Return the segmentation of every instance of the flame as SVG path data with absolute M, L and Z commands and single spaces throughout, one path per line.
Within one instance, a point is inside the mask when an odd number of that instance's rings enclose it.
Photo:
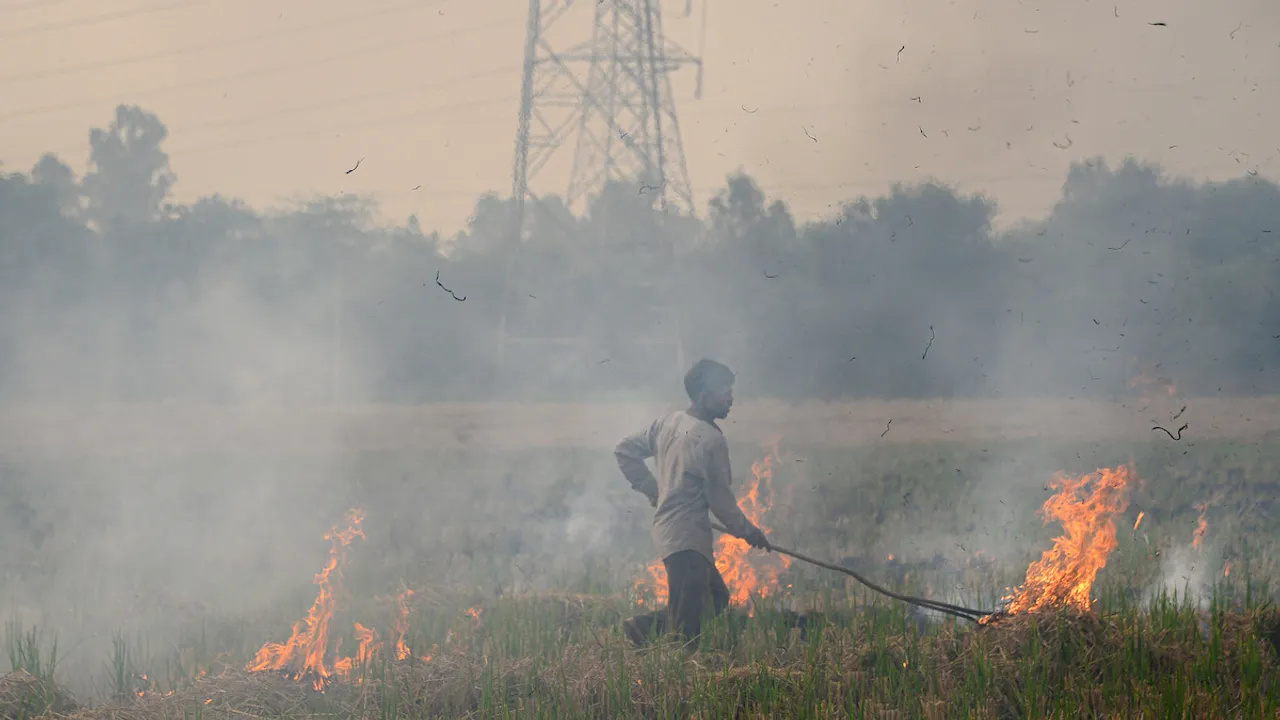
M 1133 530 L 1135 533 L 1142 521 L 1146 512 L 1140 510 L 1133 526 Z
M 316 690 L 321 690 L 334 673 L 326 663 L 330 624 L 337 606 L 337 596 L 341 583 L 340 565 L 346 556 L 346 549 L 356 537 L 365 537 L 361 525 L 365 513 L 358 508 L 347 512 L 346 520 L 347 526 L 340 530 L 335 526 L 323 537 L 331 542 L 328 562 L 322 571 L 315 576 L 315 584 L 319 586 L 319 592 L 305 618 L 294 625 L 291 637 L 284 643 L 266 642 L 245 669 L 250 672 L 277 671 L 287 672 L 294 680 L 310 677 Z
M 408 629 L 408 620 L 409 610 L 408 599 L 414 595 L 413 590 L 405 588 L 397 598 L 397 616 L 393 628 L 395 635 L 395 651 L 397 660 L 404 660 L 410 656 L 410 651 L 405 640 Z
M 334 673 L 344 679 L 350 679 L 354 670 L 368 667 L 375 654 L 382 648 L 382 643 L 377 640 L 377 634 L 375 630 L 367 628 L 357 622 L 354 625 L 356 637 L 359 641 L 359 646 L 355 657 L 342 657 L 334 661 Z M 335 655 L 341 648 L 341 639 L 335 649 Z
M 476 620 L 480 619 L 483 612 L 483 609 L 479 607 L 473 607 L 469 608 L 465 611 L 467 615 Z
M 1005 612 L 1011 614 L 1036 612 L 1051 607 L 1073 607 L 1083 610 L 1091 609 L 1090 593 L 1097 574 L 1106 564 L 1108 555 L 1117 545 L 1114 517 L 1125 510 L 1128 503 L 1126 491 L 1132 479 L 1132 468 L 1125 466 L 1112 469 L 1101 469 L 1083 477 L 1055 476 L 1050 485 L 1060 491 L 1046 501 L 1042 510 L 1045 521 L 1056 520 L 1062 524 L 1065 534 L 1055 538 L 1052 548 L 1044 552 L 1041 559 L 1029 566 L 1024 584 L 1005 599 L 1009 601 Z M 1085 489 L 1094 480 L 1091 493 Z
M 320 590 L 305 618 L 294 625 L 291 637 L 284 643 L 266 642 L 245 669 L 250 672 L 281 671 L 295 680 L 310 679 L 316 690 L 320 691 L 335 678 L 350 680 L 357 670 L 366 668 L 384 647 L 375 630 L 354 622 L 354 632 L 359 644 L 354 657 L 340 655 L 342 639 L 338 638 L 332 654 L 333 660 L 327 664 L 329 632 L 338 603 L 342 577 L 340 569 L 346 558 L 347 549 L 355 539 L 365 537 L 361 527 L 365 514 L 357 508 L 347 511 L 345 528 L 339 529 L 336 525 L 323 537 L 331 543 L 328 562 L 314 580 Z M 409 600 L 415 592 L 405 587 L 397 598 L 397 614 L 393 626 L 396 659 L 405 660 L 410 654 L 405 639 L 408 630 Z
M 766 597 L 777 590 L 779 574 L 790 565 L 790 559 L 780 555 L 781 564 L 772 563 L 759 569 L 746 559 L 751 548 L 746 541 L 723 534 L 719 539 L 716 564 L 730 590 L 730 603 L 735 606 L 744 606 L 748 604 L 752 595 Z M 771 494 L 773 473 L 773 460 L 776 456 L 776 449 L 774 454 L 768 455 L 762 460 L 752 464 L 753 482 L 739 503 L 745 515 L 762 530 L 769 531 L 762 519 L 770 506 L 770 502 L 761 500 L 761 488 Z
M 1207 522 L 1205 516 L 1207 509 L 1207 503 L 1201 503 L 1195 506 L 1200 514 L 1197 521 L 1197 527 L 1193 534 L 1193 548 L 1199 550 L 1201 546 L 1205 532 L 1207 531 Z
M 669 595 L 669 591 L 664 563 L 660 560 L 656 560 L 648 565 L 646 569 L 646 577 L 637 578 L 633 587 L 637 596 L 637 605 L 643 606 L 645 603 L 644 594 L 647 588 L 652 590 L 658 604 L 666 603 Z
M 749 554 L 750 545 L 738 538 L 723 534 L 717 538 L 715 547 L 716 565 L 730 591 L 730 604 L 736 607 L 749 606 L 752 596 L 767 597 L 779 592 L 779 575 L 790 566 L 790 558 L 780 555 Z M 779 457 L 776 445 L 770 454 L 752 465 L 752 482 L 738 504 L 747 518 L 765 532 L 769 530 L 763 519 L 772 508 L 772 487 L 774 460 Z M 648 564 L 646 576 L 636 580 L 635 589 L 640 598 L 636 603 L 644 605 L 643 592 L 647 589 L 653 593 L 659 605 L 667 603 L 669 591 L 664 564 L 660 559 Z
M 1231 565 L 1230 561 L 1226 561 L 1224 568 L 1224 577 L 1228 577 L 1230 573 Z
M 175 694 L 176 690 L 172 689 L 168 691 L 161 692 L 156 681 L 151 679 L 147 673 L 136 674 L 136 679 L 142 687 L 134 689 L 134 693 L 137 698 L 152 697 L 169 697 Z

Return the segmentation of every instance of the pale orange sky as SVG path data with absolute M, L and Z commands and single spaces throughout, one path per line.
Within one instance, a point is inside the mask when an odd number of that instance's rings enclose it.
M 1070 161 L 1101 155 L 1114 164 L 1128 154 L 1158 161 L 1174 174 L 1222 180 L 1256 170 L 1260 177 L 1280 179 L 1280 94 L 1280 4 L 1270 0 L 902 0 L 707 0 L 704 95 L 695 101 L 691 68 L 675 78 L 683 136 L 697 204 L 701 210 L 731 171 L 745 169 L 805 220 L 833 210 L 844 199 L 931 177 L 998 198 L 1008 220 L 1045 212 L 1057 197 Z M 464 224 L 480 192 L 509 192 L 527 1 L 517 0 L 0 0 L 0 158 L 8 171 L 25 171 L 47 150 L 83 172 L 89 127 L 109 124 L 116 103 L 136 103 L 158 115 L 171 131 L 168 143 L 179 201 L 217 192 L 263 206 L 310 193 L 372 192 L 393 222 L 415 212 L 425 228 L 452 232 Z M 664 2 L 667 32 L 685 47 L 697 52 L 703 0 L 684 18 L 685 0 Z M 564 193 L 568 166 L 550 166 L 535 180 L 535 191 Z M 577 0 L 573 12 L 590 13 L 592 2 Z M 363 157 L 359 171 L 343 173 Z

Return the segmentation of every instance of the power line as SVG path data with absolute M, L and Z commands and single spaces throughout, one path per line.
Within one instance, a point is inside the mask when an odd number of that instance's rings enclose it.
M 893 182 L 856 181 L 819 184 L 790 183 L 774 184 L 762 182 L 757 178 L 752 179 L 765 195 L 775 195 L 781 193 L 809 193 L 834 190 L 861 190 L 865 194 L 879 197 L 892 191 Z M 486 190 L 473 190 L 424 186 L 420 192 L 443 196 L 472 197 L 477 198 L 489 193 L 499 192 L 497 188 Z M 1028 183 L 1025 179 L 1009 177 L 993 177 L 975 181 L 990 184 L 997 184 L 1016 181 L 1022 184 L 1048 184 L 1051 179 L 1043 178 Z M 693 187 L 697 192 L 713 196 L 730 188 L 726 183 L 719 185 L 706 185 Z M 950 186 L 955 184 L 937 180 L 939 184 Z M 907 185 L 914 184 L 898 181 L 897 184 Z M 1053 180 L 1054 184 L 1061 185 L 1060 181 Z
M 68 0 L 24 0 L 24 1 L 8 3 L 0 5 L 0 10 L 13 12 L 18 10 L 18 12 L 40 6 L 46 8 L 50 6 L 65 2 Z
M 364 122 L 331 124 L 325 126 L 294 130 L 284 133 L 246 138 L 221 143 L 192 146 L 188 148 L 179 147 L 168 151 L 171 155 L 176 153 L 199 154 L 216 150 L 260 144 L 279 140 L 320 134 L 338 130 L 363 129 L 369 127 L 394 125 L 405 122 L 417 122 L 438 113 L 466 108 L 509 103 L 514 101 L 509 98 L 495 98 L 442 105 L 399 114 L 374 118 Z
M 449 85 L 460 82 L 518 72 L 520 66 L 510 66 L 474 72 L 463 75 L 449 77 L 408 88 L 377 91 L 328 99 L 304 105 L 299 105 L 250 116 L 244 116 L 223 120 L 206 121 L 189 125 L 184 125 L 181 129 L 184 133 L 199 129 L 215 127 L 231 127 L 289 115 L 327 109 L 333 106 L 383 97 L 393 97 Z
M 210 77 L 195 81 L 186 81 L 165 86 L 127 93 L 135 97 L 155 97 L 244 78 L 255 78 L 284 71 L 309 67 L 371 54 L 377 54 L 435 39 L 451 37 L 523 22 L 517 18 L 491 22 L 445 33 L 422 35 L 402 41 L 389 43 L 384 41 L 357 46 L 317 58 L 273 66 L 263 66 L 225 75 Z M 39 116 L 77 108 L 119 102 L 121 93 L 114 93 L 109 96 L 100 96 L 93 99 L 27 109 L 0 114 L 0 122 L 34 116 Z
M 39 33 L 56 30 L 99 24 L 115 20 L 124 19 L 180 9 L 187 7 L 213 3 L 215 0 L 179 0 L 181 1 L 130 10 L 107 13 L 78 20 L 53 22 L 19 28 L 0 33 L 0 38 Z M 220 2 L 227 0 L 216 0 Z
M 310 30 L 338 25 L 352 25 L 382 16 L 423 9 L 423 0 L 415 0 L 404 4 L 291 27 L 187 47 L 128 56 L 112 60 L 96 61 L 0 76 L 0 84 L 70 75 L 82 72 L 116 67 L 154 60 L 193 54 L 211 50 L 248 45 L 261 40 L 269 40 Z M 438 4 L 447 0 L 429 0 L 428 5 Z M 33 0 L 39 3 L 50 0 Z
M 861 110 L 892 105 L 920 107 L 905 96 L 911 93 L 904 91 L 901 98 L 877 97 L 846 101 L 821 101 L 814 103 L 794 103 L 784 106 L 778 105 L 766 106 L 748 102 L 740 102 L 741 95 L 737 93 L 723 92 L 702 95 L 703 101 L 733 97 L 732 106 L 712 106 L 708 109 L 700 109 L 699 113 L 738 114 L 748 118 L 759 112 L 767 113 L 782 110 Z M 1086 90 L 1091 94 L 1111 93 L 1128 97 L 1138 94 L 1186 93 L 1186 85 L 1178 82 L 1145 82 L 1129 85 L 1107 85 Z M 971 100 L 974 102 L 990 103 L 994 99 L 1027 99 L 1033 94 L 1015 86 L 981 87 Z M 1030 99 L 1040 102 L 1057 102 L 1064 99 L 1041 94 Z M 952 101 L 948 106 L 955 107 L 963 103 Z M 928 118 L 927 104 L 921 116 Z M 930 127 L 927 121 L 924 128 Z

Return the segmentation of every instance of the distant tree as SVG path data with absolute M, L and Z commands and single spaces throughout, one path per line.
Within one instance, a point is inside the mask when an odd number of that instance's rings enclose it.
M 121 224 L 133 225 L 159 220 L 176 178 L 170 170 L 168 156 L 161 147 L 167 136 L 167 129 L 156 116 L 136 106 L 117 106 L 114 120 L 107 129 L 93 129 L 90 133 L 90 167 L 81 184 L 88 201 L 88 218 L 103 230 Z
M 51 153 L 44 153 L 31 171 L 31 180 L 36 184 L 51 190 L 58 207 L 63 214 L 75 214 L 79 213 L 81 195 L 77 180 L 72 170 L 55 155 Z
M 1138 374 L 1157 376 L 1183 394 L 1280 393 L 1280 282 L 1280 187 L 1254 175 L 1207 184 L 1171 177 L 1154 164 L 1128 159 L 1110 166 L 1099 157 L 1072 165 L 1058 202 L 1045 217 L 999 232 L 993 229 L 994 202 L 934 183 L 894 187 L 882 196 L 851 199 L 833 216 L 798 227 L 789 209 L 742 172 L 728 177 L 701 219 L 663 213 L 649 193 L 631 183 L 611 183 L 575 213 L 554 195 L 528 201 L 523 227 L 516 228 L 512 198 L 484 195 L 464 231 L 444 240 L 411 218 L 399 227 L 382 224 L 373 201 L 357 196 L 319 197 L 263 212 L 218 194 L 178 206 L 169 200 L 175 179 L 162 147 L 168 132 L 154 114 L 120 105 L 109 128 L 90 132 L 90 168 L 81 180 L 53 154 L 43 155 L 28 173 L 0 174 L 0 398 L 324 402 L 680 397 L 674 348 L 636 341 L 681 336 L 687 360 L 709 354 L 739 370 L 739 394 L 790 398 L 1020 396 L 1136 397 Z M 501 318 L 510 337 L 581 338 L 586 343 L 511 344 L 501 374 L 496 363 Z

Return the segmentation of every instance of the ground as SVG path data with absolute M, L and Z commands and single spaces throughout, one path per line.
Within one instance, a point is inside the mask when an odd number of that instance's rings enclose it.
M 1061 401 L 922 403 L 869 401 L 797 407 L 742 401 L 726 424 L 739 480 L 776 446 L 769 526 L 776 541 L 921 594 L 990 608 L 1062 530 L 1037 516 L 1055 472 L 1078 474 L 1131 462 L 1139 478 L 1116 525 L 1119 545 L 1099 578 L 1099 612 L 979 632 L 929 623 L 927 630 L 900 607 L 876 605 L 845 577 L 796 565 L 779 579 L 785 590 L 740 625 L 728 625 L 692 657 L 669 649 L 636 655 L 617 631 L 618 620 L 637 609 L 631 591 L 651 560 L 648 505 L 622 481 L 609 451 L 618 437 L 650 420 L 663 407 L 627 405 L 489 406 L 237 412 L 167 408 L 74 412 L 34 409 L 0 415 L 0 504 L 9 514 L 0 531 L 11 657 L 18 637 L 47 653 L 57 632 L 56 681 L 76 695 L 88 716 L 179 717 L 201 706 L 208 717 L 343 709 L 363 715 L 483 715 L 649 717 L 672 713 L 823 716 L 856 708 L 915 717 L 1002 717 L 1011 712 L 1217 713 L 1223 708 L 1274 718 L 1280 691 L 1266 677 L 1275 677 L 1270 618 L 1253 609 L 1276 573 L 1280 456 L 1268 440 L 1280 427 L 1280 400 L 1163 397 L 1120 404 Z M 412 658 L 385 662 L 364 684 L 337 684 L 317 699 L 299 682 L 274 674 L 244 673 L 244 665 L 266 641 L 283 642 L 317 596 L 313 580 L 331 547 L 323 536 L 352 506 L 365 510 L 364 537 L 353 541 L 342 565 L 341 610 L 331 632 L 354 654 L 354 621 L 376 628 L 384 644 L 394 635 L 395 597 L 406 586 L 414 590 L 406 637 Z M 1162 606 L 1127 615 L 1158 591 L 1217 586 L 1224 604 L 1219 615 Z M 832 626 L 799 639 L 784 618 L 817 610 Z M 1035 645 L 1060 653 L 1083 652 L 1096 664 L 1066 672 Z M 1007 673 L 1044 673 L 1046 694 L 1008 683 Z M 1186 673 L 1155 673 L 1180 656 L 1191 662 Z M 46 686 L 14 674 L 7 685 L 32 689 Z M 1134 656 L 1135 636 L 1155 650 Z M 1242 706 L 1242 687 L 1262 700 Z M 1124 677 L 1130 661 L 1147 669 Z

